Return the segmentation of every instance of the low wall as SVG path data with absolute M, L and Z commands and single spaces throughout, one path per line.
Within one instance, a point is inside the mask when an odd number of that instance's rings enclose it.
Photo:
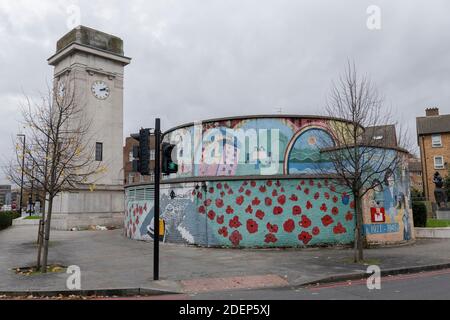
M 13 226 L 26 226 L 35 225 L 39 225 L 40 220 L 38 219 L 25 219 L 25 217 L 19 217 L 21 218 L 14 219 L 12 223 Z
M 415 228 L 416 237 L 419 238 L 450 238 L 450 227 L 446 227 L 448 228 Z

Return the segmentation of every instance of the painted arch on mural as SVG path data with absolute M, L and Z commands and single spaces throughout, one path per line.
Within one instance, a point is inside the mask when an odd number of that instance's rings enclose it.
M 313 127 L 308 127 L 298 132 L 293 138 L 288 147 L 285 164 L 285 174 L 315 174 L 324 172 L 324 170 L 328 172 L 333 169 L 333 165 L 325 155 L 320 152 L 320 148 L 332 147 L 336 145 L 332 137 L 324 128 L 315 126 Z

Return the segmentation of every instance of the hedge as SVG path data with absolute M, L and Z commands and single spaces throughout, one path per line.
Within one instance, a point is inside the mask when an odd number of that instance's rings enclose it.
M 427 209 L 424 203 L 422 202 L 413 202 L 412 204 L 413 216 L 414 226 L 417 227 L 426 227 L 427 221 Z
M 12 225 L 12 221 L 15 219 L 20 217 L 20 215 L 16 212 L 0 212 L 0 230 L 6 229 Z

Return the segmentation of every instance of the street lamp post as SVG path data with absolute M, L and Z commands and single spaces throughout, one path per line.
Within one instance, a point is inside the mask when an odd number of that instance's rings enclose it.
M 26 136 L 23 134 L 19 134 L 16 136 L 24 138 L 23 139 L 23 151 L 22 158 L 21 177 L 21 184 L 20 193 L 19 212 L 20 216 L 22 216 L 22 211 L 23 193 L 24 175 L 24 167 L 25 163 L 24 162 L 25 158 L 25 154 Z

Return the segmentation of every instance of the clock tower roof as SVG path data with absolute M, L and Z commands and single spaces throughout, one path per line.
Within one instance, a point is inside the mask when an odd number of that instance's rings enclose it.
M 84 26 L 78 26 L 70 31 L 57 41 L 56 52 L 53 56 L 48 59 L 48 62 L 51 66 L 56 64 L 74 50 L 83 51 L 121 62 L 125 65 L 130 63 L 131 59 L 124 56 L 123 44 L 123 40 L 116 36 L 112 35 Z

